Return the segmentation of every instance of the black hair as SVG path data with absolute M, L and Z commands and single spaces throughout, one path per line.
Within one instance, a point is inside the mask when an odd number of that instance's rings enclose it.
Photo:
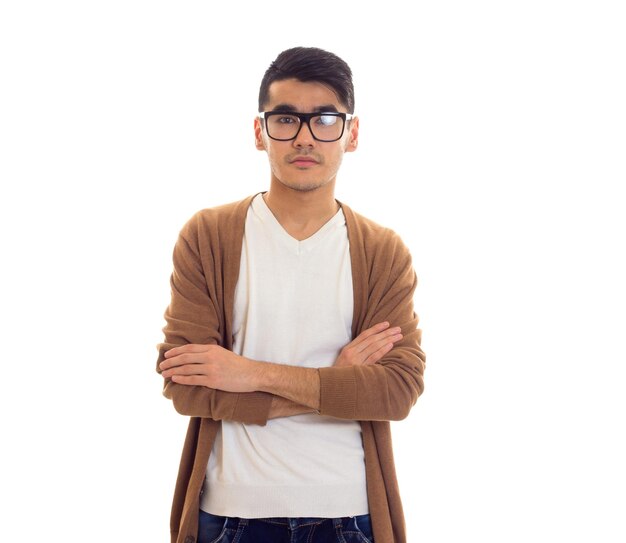
M 341 104 L 345 106 L 349 113 L 354 113 L 354 90 L 351 70 L 347 63 L 334 54 L 319 48 L 309 47 L 294 47 L 279 54 L 266 71 L 262 80 L 259 92 L 259 111 L 262 111 L 269 98 L 269 87 L 273 82 L 288 79 L 296 79 L 302 82 L 319 82 L 328 86 L 335 92 Z

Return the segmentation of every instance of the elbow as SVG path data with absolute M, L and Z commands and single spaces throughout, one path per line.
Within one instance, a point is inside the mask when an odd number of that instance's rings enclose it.
M 406 419 L 424 390 L 424 380 L 425 358 L 423 353 L 418 347 L 417 351 L 407 352 L 403 360 L 398 360 L 386 366 L 386 397 L 388 409 L 387 420 L 398 421 Z
M 411 410 L 424 390 L 423 379 L 419 378 L 412 386 L 407 386 L 391 398 L 389 411 L 387 420 L 394 421 L 400 421 L 406 419 L 410 413 Z
M 164 386 L 162 394 L 167 399 L 171 400 L 173 406 L 177 413 L 183 415 L 187 415 L 182 408 L 178 399 L 177 395 L 173 393 L 172 389 L 171 382 L 166 382 Z
M 188 402 L 184 400 L 184 395 L 176 393 L 176 386 L 171 380 L 166 380 L 164 385 L 163 392 L 162 391 L 164 397 L 172 401 L 174 408 L 178 414 L 185 416 L 194 416 L 188 408 Z
M 403 402 L 402 403 L 394 406 L 388 415 L 387 420 L 392 421 L 399 421 L 403 420 L 407 418 L 413 406 L 413 403 Z
M 172 403 L 177 413 L 184 416 L 192 416 L 192 415 L 188 413 L 176 398 L 172 398 Z

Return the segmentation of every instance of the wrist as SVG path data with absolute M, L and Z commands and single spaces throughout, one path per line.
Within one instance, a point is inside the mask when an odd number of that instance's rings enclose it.
M 258 372 L 255 372 L 256 390 L 281 396 L 302 405 L 318 410 L 320 390 L 319 373 L 317 368 L 312 368 L 271 363 L 259 363 L 260 367 Z
M 252 391 L 263 391 L 262 385 L 266 380 L 263 376 L 266 363 L 243 357 L 246 365 L 246 373 L 249 386 Z
M 269 362 L 259 362 L 253 361 L 253 365 L 251 371 L 251 378 L 255 387 L 255 390 L 263 392 L 276 393 L 275 386 L 274 386 L 279 377 L 279 372 L 283 367 L 282 365 Z

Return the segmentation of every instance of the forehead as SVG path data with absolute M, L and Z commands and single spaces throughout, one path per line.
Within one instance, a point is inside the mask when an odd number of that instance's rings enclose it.
M 303 112 L 309 112 L 318 110 L 322 107 L 333 105 L 337 111 L 345 111 L 346 108 L 341 104 L 335 93 L 330 87 L 318 82 L 304 82 L 294 79 L 288 79 L 273 82 L 268 89 L 268 96 L 267 109 L 270 110 L 280 106 L 289 106 L 296 111 Z

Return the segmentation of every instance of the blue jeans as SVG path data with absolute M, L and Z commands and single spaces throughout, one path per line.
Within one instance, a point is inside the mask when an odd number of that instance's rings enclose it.
M 218 516 L 210 514 L 200 510 L 197 543 L 356 543 L 374 543 L 369 515 L 337 518 L 274 518 L 248 519 Z

